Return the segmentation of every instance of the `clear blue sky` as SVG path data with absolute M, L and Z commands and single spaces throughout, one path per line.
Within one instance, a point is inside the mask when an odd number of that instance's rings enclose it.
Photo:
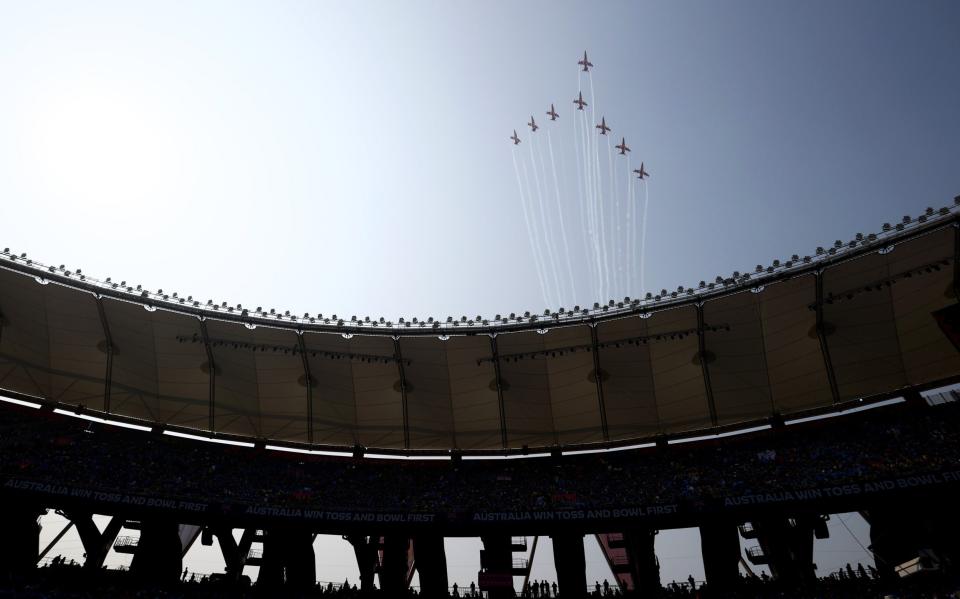
M 646 264 L 647 289 L 674 288 L 812 249 L 950 201 L 960 188 L 960 4 L 948 1 L 742 2 L 379 2 L 29 3 L 6 0 L 0 7 L 0 245 L 94 274 L 217 300 L 312 313 L 399 316 L 489 315 L 545 307 L 523 218 L 508 135 L 553 102 L 569 124 L 578 56 L 589 50 L 603 113 L 652 172 Z M 602 301 L 579 257 L 575 262 L 579 293 L 563 303 Z M 557 137 L 557 150 L 576 157 L 573 144 Z

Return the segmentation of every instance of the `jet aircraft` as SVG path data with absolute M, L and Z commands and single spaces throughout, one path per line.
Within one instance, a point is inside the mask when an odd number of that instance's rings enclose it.
M 585 50 L 584 55 L 582 60 L 578 61 L 578 65 L 583 66 L 582 71 L 587 72 L 590 70 L 588 69 L 594 65 L 588 60 L 587 56 L 587 52 Z
M 650 173 L 646 172 L 644 166 L 643 161 L 639 169 L 634 169 L 633 173 L 637 173 L 639 179 L 643 180 L 645 177 L 649 177 Z
M 625 144 L 625 138 L 622 138 L 621 144 L 614 146 L 614 147 L 618 149 L 621 155 L 625 155 L 627 151 L 628 152 L 631 151 L 629 147 Z
M 513 134 L 509 139 L 513 140 L 514 144 L 515 145 L 519 144 L 521 141 L 517 134 L 516 129 L 515 131 L 514 129 Z
M 551 104 L 550 109 L 551 110 L 545 113 L 550 117 L 551 122 L 552 121 L 556 120 L 559 116 L 559 114 L 555 112 L 554 106 L 555 105 Z
M 586 106 L 588 105 L 588 103 L 584 101 L 582 96 L 582 92 L 580 92 L 578 98 L 572 102 L 578 106 L 578 110 L 583 110 L 585 105 Z
M 533 115 L 531 115 L 531 120 L 527 125 L 531 127 L 533 133 L 534 132 L 540 127 L 535 123 L 535 121 Z
M 605 121 L 605 117 L 602 117 L 602 120 L 600 124 L 596 125 L 596 129 L 600 129 L 600 134 L 602 135 L 606 135 L 611 129 L 606 125 Z

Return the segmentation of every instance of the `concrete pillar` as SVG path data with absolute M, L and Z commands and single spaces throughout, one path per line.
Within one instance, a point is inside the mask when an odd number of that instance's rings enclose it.
M 410 540 L 407 536 L 400 534 L 384 536 L 382 565 L 380 576 L 381 589 L 395 596 L 405 592 L 407 587 L 408 553 Z
M 875 558 L 875 565 L 881 577 L 896 578 L 895 570 L 896 566 L 917 557 L 921 548 L 926 545 L 924 537 L 924 527 L 919 516 L 891 506 L 878 506 L 861 513 L 870 524 L 870 548 Z
M 245 529 L 239 542 L 234 539 L 232 529 L 225 525 L 217 525 L 211 528 L 213 534 L 217 539 L 225 564 L 225 571 L 228 579 L 235 582 L 240 580 L 253 542 L 257 533 L 256 529 Z
M 308 530 L 294 530 L 287 533 L 286 538 L 286 583 L 295 588 L 306 589 L 311 588 L 316 582 L 316 559 L 313 545 L 314 535 Z
M 278 530 L 264 530 L 262 540 L 262 550 L 260 567 L 256 583 L 258 587 L 266 587 L 271 588 L 283 585 L 285 577 L 284 564 L 285 559 L 282 535 Z
M 585 594 L 587 587 L 583 535 L 578 533 L 552 535 L 555 568 L 557 573 L 558 590 L 561 596 L 579 597 Z
M 514 591 L 512 587 L 512 561 L 511 538 L 508 534 L 495 534 L 481 537 L 484 547 L 481 551 L 481 574 L 477 574 L 481 584 L 484 578 L 494 577 L 505 582 L 509 579 L 510 586 L 491 588 L 488 596 L 492 599 L 514 597 Z
M 444 543 L 444 539 L 441 535 L 425 534 L 419 534 L 414 539 L 414 552 L 416 567 L 419 574 L 421 596 L 428 598 L 439 597 L 446 597 L 448 590 L 448 578 Z
M 638 529 L 629 530 L 623 533 L 625 548 L 630 561 L 634 565 L 635 589 L 641 597 L 658 595 L 662 589 L 660 580 L 659 563 L 655 553 L 655 539 L 658 531 L 650 529 Z
M 16 576 L 23 576 L 36 568 L 40 549 L 39 545 L 40 531 L 39 517 L 47 511 L 38 508 L 15 504 L 4 507 L 4 543 L 0 544 L 0 579 Z
M 803 516 L 791 519 L 784 516 L 770 516 L 753 521 L 753 527 L 774 579 L 789 584 L 799 584 L 809 582 L 816 578 L 816 572 L 812 557 L 814 527 L 818 518 L 814 516 Z
M 154 585 L 175 584 L 180 578 L 182 571 L 181 553 L 182 549 L 178 525 L 175 521 L 163 520 L 146 520 L 141 522 L 141 533 L 130 567 L 132 575 L 144 582 Z
M 349 542 L 353 547 L 358 567 L 360 578 L 360 589 L 364 592 L 372 592 L 374 585 L 374 579 L 377 569 L 378 561 L 379 537 L 375 536 L 353 535 L 342 537 Z
M 741 553 L 738 530 L 734 522 L 709 522 L 700 526 L 701 546 L 706 580 L 711 590 L 719 592 L 729 592 L 737 586 L 740 580 L 739 571 L 739 564 Z
M 315 556 L 313 546 L 313 534 L 308 530 L 282 529 L 264 530 L 263 553 L 260 574 L 257 581 L 258 586 L 272 587 L 284 584 L 291 588 L 308 589 L 316 583 Z
M 112 517 L 102 533 L 93 521 L 91 513 L 66 512 L 66 516 L 74 525 L 83 546 L 85 557 L 83 565 L 83 569 L 88 572 L 97 572 L 103 567 L 104 560 L 125 523 L 124 519 L 117 517 Z

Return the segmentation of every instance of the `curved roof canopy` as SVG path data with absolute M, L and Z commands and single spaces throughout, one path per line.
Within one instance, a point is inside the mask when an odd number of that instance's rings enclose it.
M 331 446 L 421 450 L 484 450 L 611 443 L 761 420 L 775 413 L 786 415 L 960 376 L 960 354 L 938 324 L 937 311 L 956 304 L 958 233 L 955 209 L 943 210 L 829 250 L 695 289 L 573 313 L 421 327 L 408 323 L 373 326 L 313 318 L 277 317 L 135 290 L 33 262 L 7 252 L 0 256 L 0 389 L 167 425 L 275 440 Z

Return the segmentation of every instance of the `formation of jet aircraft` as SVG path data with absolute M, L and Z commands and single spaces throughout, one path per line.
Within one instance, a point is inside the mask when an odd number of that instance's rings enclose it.
M 578 109 L 582 111 L 584 107 L 588 105 L 588 103 L 583 100 L 582 92 L 580 92 L 578 98 L 574 99 L 573 103 L 577 105 Z
M 600 130 L 600 134 L 606 136 L 607 132 L 611 131 L 610 127 L 607 126 L 605 122 L 605 117 L 602 117 L 601 123 L 597 125 L 596 124 L 596 128 Z
M 595 65 L 589 61 L 586 50 L 582 59 L 576 63 L 582 67 L 582 72 L 589 72 L 589 69 Z M 572 102 L 577 106 L 577 110 L 583 111 L 585 107 L 589 105 L 583 98 L 582 90 Z M 612 129 L 606 124 L 605 117 L 601 116 L 601 122 L 594 127 L 599 130 L 601 135 L 607 135 Z M 613 146 L 618 150 L 620 155 L 624 155 L 632 150 L 627 145 L 623 136 L 620 144 Z M 632 170 L 642 180 L 650 176 L 650 173 L 645 170 L 643 162 L 639 169 Z M 555 122 L 560 116 L 556 111 L 554 106 L 551 102 L 550 109 L 546 114 L 550 120 Z M 531 129 L 531 133 L 535 132 L 541 127 L 535 123 L 534 115 L 531 115 L 530 120 L 527 124 Z M 514 145 L 520 144 L 521 140 L 518 136 L 515 129 L 510 137 Z
M 589 61 L 587 56 L 587 52 L 585 50 L 584 55 L 582 60 L 578 61 L 578 65 L 583 66 L 582 71 L 587 72 L 590 70 L 588 69 L 594 65 Z

